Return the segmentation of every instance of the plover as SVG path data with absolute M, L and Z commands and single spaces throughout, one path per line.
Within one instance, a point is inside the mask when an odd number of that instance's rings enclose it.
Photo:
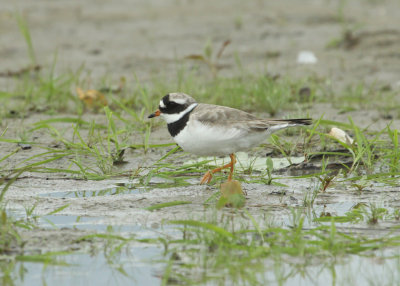
M 232 179 L 234 168 L 236 161 L 234 153 L 240 151 L 244 151 L 259 145 L 269 135 L 278 130 L 294 126 L 310 125 L 313 121 L 309 118 L 299 119 L 286 119 L 282 120 L 270 119 L 260 119 L 249 113 L 236 109 L 224 106 L 213 105 L 209 104 L 197 103 L 195 99 L 188 95 L 183 93 L 169 93 L 163 97 L 160 101 L 158 110 L 148 116 L 150 118 L 160 116 L 166 121 L 169 132 L 177 144 L 185 151 L 201 156 L 215 156 L 230 155 L 231 163 L 207 172 L 201 179 L 200 184 L 209 183 L 213 174 L 226 168 L 230 168 L 228 182 Z

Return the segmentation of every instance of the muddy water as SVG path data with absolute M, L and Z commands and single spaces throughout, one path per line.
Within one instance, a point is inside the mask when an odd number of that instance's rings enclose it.
M 38 263 L 24 263 L 23 266 L 28 275 L 22 280 L 18 279 L 16 283 L 27 286 L 36 285 L 42 285 L 45 283 L 48 285 L 75 285 L 160 285 L 162 272 L 165 265 L 161 263 L 149 262 L 153 259 L 158 259 L 162 251 L 154 247 L 147 247 L 140 246 L 130 248 L 128 253 L 124 253 L 118 256 L 115 262 L 107 260 L 103 255 L 77 254 L 73 254 L 62 257 L 62 260 L 71 266 L 50 266 L 45 269 L 43 265 Z M 123 275 L 124 270 L 129 275 Z
M 205 208 L 203 204 L 217 189 L 213 187 L 202 186 L 195 184 L 188 187 L 164 188 L 130 192 L 137 182 L 128 180 L 76 181 L 72 185 L 64 180 L 56 181 L 36 178 L 34 184 L 27 188 L 25 179 L 16 181 L 7 194 L 7 207 L 10 215 L 25 217 L 25 209 L 35 204 L 33 216 L 38 216 L 39 232 L 31 231 L 23 231 L 23 239 L 27 241 L 26 251 L 42 251 L 75 250 L 69 255 L 59 257 L 64 261 L 77 265 L 69 267 L 49 266 L 44 271 L 36 272 L 44 266 L 24 262 L 23 266 L 28 270 L 22 284 L 35 281 L 39 284 L 42 278 L 51 285 L 53 281 L 62 281 L 60 285 L 68 285 L 76 281 L 110 281 L 125 286 L 129 280 L 139 284 L 159 285 L 162 271 L 166 264 L 152 262 L 164 259 L 162 250 L 154 245 L 131 245 L 111 262 L 102 251 L 104 245 L 76 243 L 76 239 L 88 234 L 99 233 L 111 233 L 128 237 L 133 234 L 137 238 L 154 238 L 167 235 L 179 239 L 182 235 L 171 227 L 163 225 L 165 221 L 184 218 L 195 219 L 202 219 L 214 213 L 213 209 Z M 293 226 L 292 209 L 302 206 L 305 194 L 313 189 L 313 184 L 307 179 L 282 179 L 280 183 L 285 183 L 287 187 L 256 184 L 242 184 L 247 193 L 246 208 L 262 227 L 265 222 L 288 227 Z M 396 274 L 397 264 L 391 259 L 382 266 L 377 258 L 351 256 L 329 266 L 308 265 L 306 270 L 310 275 L 306 278 L 299 274 L 293 274 L 287 281 L 288 285 L 300 285 L 297 283 L 320 283 L 334 279 L 338 282 L 348 279 L 357 284 L 363 283 L 372 277 L 368 274 L 385 272 Z M 350 211 L 359 203 L 377 203 L 390 210 L 397 206 L 395 202 L 398 195 L 398 189 L 394 187 L 381 187 L 378 195 L 374 192 L 367 192 L 360 194 L 350 189 L 333 187 L 325 193 L 318 196 L 309 212 L 304 224 L 306 228 L 315 226 L 313 219 L 328 213 L 333 216 L 340 216 Z M 339 230 L 351 233 L 358 232 L 364 235 L 389 232 L 388 225 L 383 223 L 371 228 L 364 222 L 356 224 L 344 223 L 336 225 Z M 153 212 L 144 209 L 152 205 L 172 201 L 188 201 L 192 204 L 164 208 Z M 276 272 L 268 271 L 260 277 L 260 281 L 278 279 Z M 372 269 L 367 274 L 354 278 L 351 274 L 359 269 Z M 127 192 L 111 193 L 124 184 L 128 185 Z M 94 247 L 101 250 L 94 256 L 87 254 L 88 250 Z M 52 211 L 66 205 L 69 205 L 59 213 L 49 215 Z M 294 265 L 281 268 L 283 272 L 292 272 Z M 122 267 L 129 275 L 121 274 L 117 267 Z M 236 222 L 238 226 L 246 222 L 237 217 Z M 90 196 L 78 196 L 83 192 L 87 192 Z M 38 236 L 44 243 L 37 243 Z M 265 261 L 268 266 L 272 261 Z

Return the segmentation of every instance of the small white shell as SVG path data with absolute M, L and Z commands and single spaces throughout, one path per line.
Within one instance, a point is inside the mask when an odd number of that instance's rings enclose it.
M 338 128 L 334 127 L 330 130 L 329 135 L 335 138 L 340 141 L 349 145 L 352 145 L 354 141 L 346 132 Z
M 304 64 L 316 64 L 318 60 L 314 53 L 310 51 L 300 51 L 298 54 L 297 59 L 297 63 Z

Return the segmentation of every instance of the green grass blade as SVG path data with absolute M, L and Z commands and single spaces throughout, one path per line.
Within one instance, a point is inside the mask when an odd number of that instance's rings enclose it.
M 43 128 L 44 128 L 50 123 L 74 123 L 80 125 L 90 126 L 91 123 L 88 122 L 78 118 L 66 117 L 62 117 L 60 118 L 52 118 L 39 121 L 33 124 L 37 127 L 35 127 L 30 130 L 33 131 L 38 129 Z M 95 128 L 107 129 L 107 126 L 100 124 L 95 124 Z
M 171 201 L 173 202 L 168 202 L 164 203 L 156 204 L 146 208 L 146 210 L 151 211 L 157 210 L 163 208 L 170 207 L 174 206 L 187 204 L 191 204 L 193 202 L 187 201 Z
M 52 215 L 60 212 L 69 206 L 71 204 L 67 204 L 65 205 L 60 207 L 46 214 L 47 215 Z
M 32 66 L 36 66 L 37 63 L 35 54 L 31 37 L 28 25 L 23 17 L 18 13 L 15 14 L 15 15 L 20 31 L 24 38 L 28 48 L 28 54 L 31 61 Z
M 212 231 L 226 238 L 231 238 L 231 239 L 235 238 L 234 234 L 222 228 L 210 223 L 208 223 L 192 220 L 175 220 L 167 222 L 170 224 L 175 224 L 180 225 L 197 227 L 208 230 Z

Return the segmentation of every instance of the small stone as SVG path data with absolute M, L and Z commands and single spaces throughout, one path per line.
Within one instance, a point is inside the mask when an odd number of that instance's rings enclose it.
M 22 150 L 27 150 L 32 148 L 32 146 L 30 144 L 18 143 L 18 146 L 21 147 Z

